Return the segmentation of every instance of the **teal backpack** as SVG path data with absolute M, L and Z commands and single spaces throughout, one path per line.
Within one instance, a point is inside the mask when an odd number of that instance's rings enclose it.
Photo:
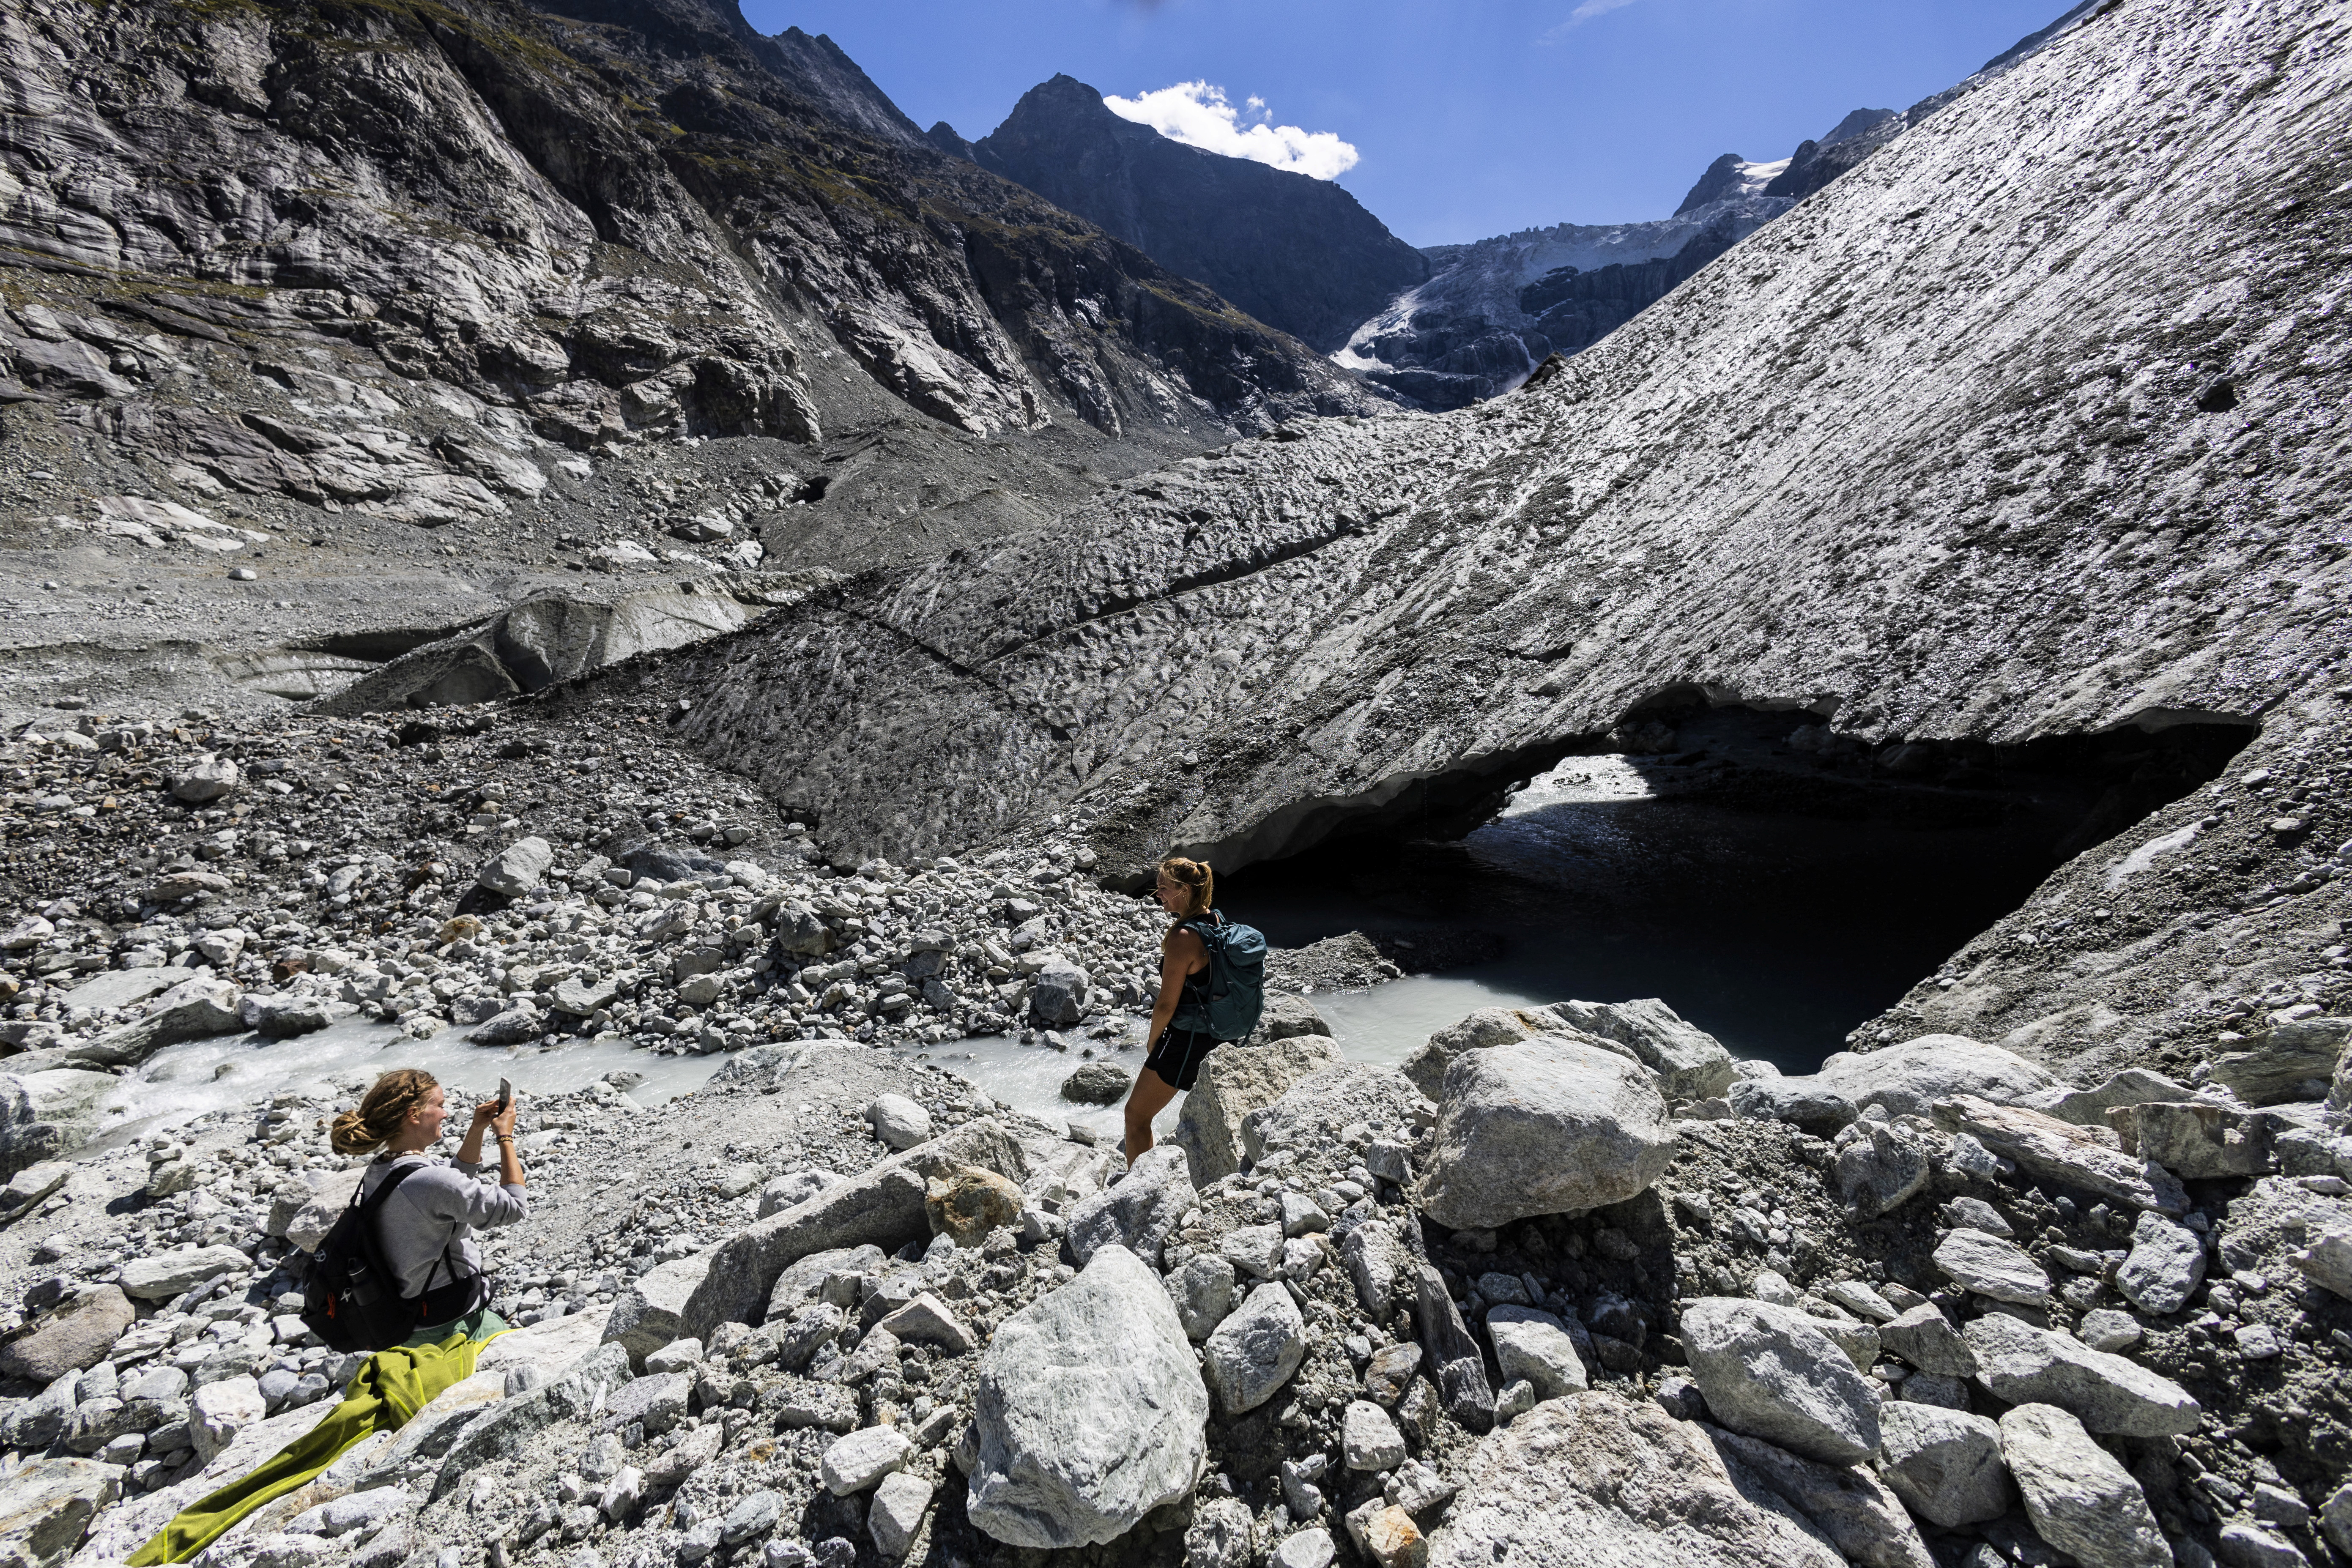
M 1265 992 L 1265 962 L 1267 945 L 1263 934 L 1253 927 L 1227 921 L 1213 909 L 1210 921 L 1187 921 L 1181 925 L 1202 937 L 1210 961 L 1201 981 L 1205 983 L 1205 1003 L 1191 982 L 1171 1022 L 1173 1026 L 1202 1031 L 1222 1043 L 1242 1040 L 1255 1031 L 1263 1011 Z

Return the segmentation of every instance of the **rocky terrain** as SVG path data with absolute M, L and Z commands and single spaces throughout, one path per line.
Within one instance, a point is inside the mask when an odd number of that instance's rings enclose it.
M 2324 148 L 2347 103 L 2324 15 L 2145 4 L 2108 10 L 1959 98 L 1604 341 L 1515 395 L 1462 415 L 1305 423 L 1140 477 L 1021 542 L 844 585 L 669 668 L 696 705 L 683 728 L 822 816 L 820 834 L 906 856 L 982 841 L 1058 816 L 1129 879 L 1171 843 L 1241 864 L 1349 828 L 1488 796 L 1576 749 L 1673 751 L 1675 714 L 1715 704 L 1787 713 L 1790 755 L 1937 786 L 1996 776 L 2009 747 L 2137 753 L 2147 780 L 2036 896 L 1857 1038 L 1864 1045 L 1947 1028 L 2098 1069 L 2148 1064 L 2184 1073 L 2262 1006 L 2335 1005 L 2342 992 L 2344 713 L 2338 324 L 2326 310 L 2347 215 Z M 2163 183 L 2144 183 L 2150 137 L 2172 150 Z M 2243 94 L 2225 115 L 2204 92 L 2217 81 Z
M 1335 183 L 1182 144 L 1112 113 L 1097 90 L 1062 74 L 1026 92 L 1003 124 L 975 143 L 965 143 L 946 125 L 934 128 L 933 140 L 1095 224 L 1150 257 L 1172 273 L 1204 283 L 1254 316 L 1326 353 L 1342 346 L 1359 323 L 1400 291 L 1423 282 L 1430 265 Z
M 529 13 L 486 0 L 456 7 L 106 6 L 44 0 L 0 16 L 0 78 L 9 97 L 0 220 L 0 537 L 7 546 L 8 710 L 88 685 L 223 708 L 273 659 L 335 674 L 466 625 L 534 591 L 575 590 L 583 572 L 674 580 L 745 565 L 853 570 L 1031 525 L 1121 475 L 1297 413 L 1370 409 L 1380 400 L 1342 371 L 1074 216 L 923 142 L 838 49 L 797 33 L 762 39 L 727 4 L 672 3 Z
M 1656 1001 L 1473 1013 L 1397 1070 L 1343 1062 L 1304 1000 L 1287 998 L 1254 1039 L 1213 1055 L 1170 1142 L 1134 1163 L 1014 1112 L 940 1068 L 841 1038 L 746 1046 L 693 1095 L 649 1106 L 632 1070 L 526 1107 L 532 1215 L 490 1242 L 499 1307 L 520 1329 L 484 1350 L 476 1374 L 207 1549 L 206 1564 L 1012 1563 L 1044 1553 L 1192 1565 L 1617 1561 L 1668 1533 L 1682 1562 L 1894 1565 L 2296 1563 L 2352 1551 L 2351 1058 L 2340 1021 L 2277 1017 L 2195 1089 L 2144 1071 L 2079 1088 L 2000 1047 L 1939 1035 L 1787 1079 L 1730 1055 Z M 0 1200 L 0 1269 L 19 1305 L 0 1326 L 0 1540 L 28 1563 L 115 1563 L 180 1509 L 310 1428 L 352 1368 L 301 1327 L 305 1265 L 359 1173 L 324 1152 L 325 1125 L 368 1076 L 341 1072 L 68 1163 L 16 1169 Z M 263 1029 L 285 1030 L 312 990 L 257 985 Z M 910 970 L 939 951 L 920 934 L 883 943 Z M 481 892 L 514 869 L 512 847 L 482 862 Z M 1039 1022 L 1055 1006 L 1050 962 L 1032 991 Z M 20 1096 L 65 1068 L 0 1078 Z

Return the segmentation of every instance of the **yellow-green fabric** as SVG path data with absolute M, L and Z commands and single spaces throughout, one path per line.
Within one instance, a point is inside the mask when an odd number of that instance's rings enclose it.
M 132 1565 L 185 1563 L 257 1509 L 312 1481 L 351 1447 L 375 1433 L 397 1430 L 436 1395 L 472 1375 L 482 1343 L 508 1325 L 486 1310 L 441 1327 L 439 1342 L 399 1346 L 372 1354 L 351 1381 L 341 1403 L 310 1431 L 246 1476 L 184 1509 L 126 1561 Z M 477 1334 L 484 1317 L 497 1327 Z

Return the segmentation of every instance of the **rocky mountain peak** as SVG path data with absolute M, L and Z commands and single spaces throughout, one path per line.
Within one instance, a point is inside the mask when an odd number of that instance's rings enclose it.
M 1386 300 L 1427 278 L 1427 261 L 1335 184 L 1184 145 L 1110 112 L 1098 90 L 1063 73 L 1027 91 L 1000 127 L 971 148 L 975 161 L 1129 242 L 1171 271 L 1202 282 L 1256 318 L 1326 352 L 1341 346 L 1357 325 Z

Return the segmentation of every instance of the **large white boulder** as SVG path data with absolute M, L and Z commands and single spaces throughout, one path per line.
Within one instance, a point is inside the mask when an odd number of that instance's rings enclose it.
M 966 1514 L 976 1530 L 1010 1545 L 1050 1550 L 1105 1543 L 1125 1533 L 1155 1508 L 1190 1494 L 1205 1460 L 1209 1399 L 1183 1328 L 1160 1279 L 1122 1246 L 1101 1247 L 1076 1279 L 1004 1320 L 981 1358 L 974 1395 L 978 1460 L 971 1471 Z
M 1633 1197 L 1656 1182 L 1673 1158 L 1675 1143 L 1664 1099 L 1642 1065 L 1577 1036 L 1562 1033 L 1465 1052 L 1446 1071 L 1440 1101 L 1435 1152 L 1421 1194 L 1429 1216 L 1453 1228 L 1489 1228 L 1532 1215 L 1585 1211 Z
M 1866 1053 L 1838 1052 L 1825 1059 L 1815 1080 L 1861 1109 L 1876 1102 L 1893 1115 L 1925 1114 L 1936 1101 L 1967 1093 L 1995 1103 L 2011 1103 L 2059 1086 L 2049 1071 L 2005 1048 L 1953 1034 L 1930 1034 Z

